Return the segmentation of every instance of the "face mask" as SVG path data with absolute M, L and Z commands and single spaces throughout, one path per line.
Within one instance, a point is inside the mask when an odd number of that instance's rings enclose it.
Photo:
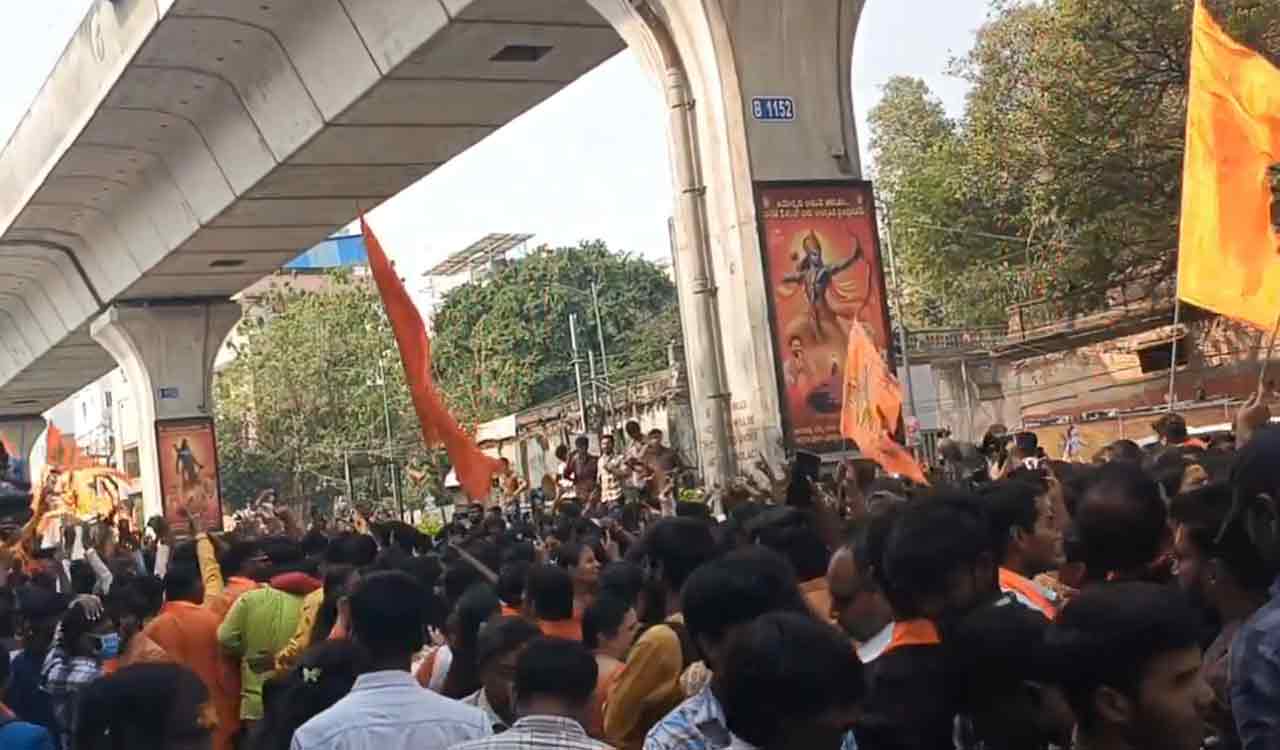
M 107 660 L 115 658 L 119 656 L 120 646 L 120 638 L 119 634 L 114 632 L 95 637 L 99 644 L 98 655 L 102 659 Z

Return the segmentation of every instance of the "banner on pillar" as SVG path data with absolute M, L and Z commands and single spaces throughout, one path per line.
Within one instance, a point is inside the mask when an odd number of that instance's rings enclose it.
M 157 454 L 164 517 L 173 529 L 185 528 L 186 524 L 178 514 L 179 508 L 185 507 L 200 520 L 205 530 L 222 530 L 223 520 L 214 421 L 210 418 L 191 418 L 187 419 L 163 420 L 156 422 Z
M 855 324 L 863 326 L 881 353 L 889 348 L 890 330 L 883 269 L 871 182 L 863 181 L 757 182 L 756 191 L 765 276 L 775 352 L 781 408 L 788 448 L 828 453 L 844 449 L 841 421 L 848 333 Z

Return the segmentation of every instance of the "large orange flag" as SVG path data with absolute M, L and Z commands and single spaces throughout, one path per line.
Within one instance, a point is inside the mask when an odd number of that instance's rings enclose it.
M 362 215 L 361 224 L 372 272 L 397 342 L 416 413 L 419 419 L 424 438 L 428 445 L 444 444 L 463 489 L 475 501 L 489 496 L 492 478 L 500 469 L 499 461 L 484 454 L 448 411 L 434 385 L 431 373 L 430 342 L 421 316 L 392 267 L 372 230 Z
M 1199 0 L 1194 10 L 1178 275 L 1178 296 L 1195 305 L 1269 329 L 1280 314 L 1280 240 L 1271 224 L 1271 193 L 1267 168 L 1280 161 L 1280 70 L 1254 51 L 1230 39 Z
M 928 484 L 923 470 L 912 454 L 892 438 L 901 417 L 902 393 L 900 385 L 888 368 L 883 356 L 862 324 L 855 322 L 850 331 L 847 355 L 841 423 L 841 434 L 855 442 L 863 455 L 877 462 L 885 471 L 903 476 L 923 484 Z

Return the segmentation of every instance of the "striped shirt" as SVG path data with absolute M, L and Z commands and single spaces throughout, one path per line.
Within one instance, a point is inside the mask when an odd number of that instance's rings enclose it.
M 548 715 L 530 715 L 517 720 L 509 730 L 489 738 L 466 742 L 453 746 L 452 750 L 611 750 L 610 746 L 589 737 L 582 725 L 570 718 Z

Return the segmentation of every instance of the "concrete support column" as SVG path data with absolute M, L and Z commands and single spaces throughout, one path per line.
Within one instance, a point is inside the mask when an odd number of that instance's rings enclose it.
M 852 49 L 864 0 L 588 0 L 618 31 L 651 74 L 671 111 L 667 129 L 676 198 L 674 255 L 700 461 L 709 484 L 720 483 L 751 464 L 758 451 L 777 463 L 791 446 L 785 443 L 778 356 L 771 327 L 769 292 L 760 235 L 756 188 L 759 183 L 789 181 L 852 181 L 862 177 L 852 103 Z M 781 116 L 765 117 L 752 106 L 755 96 L 789 103 Z
M 40 415 L 27 415 L 0 417 L 0 437 L 14 452 L 17 458 L 26 461 L 30 459 L 31 451 L 37 440 L 43 433 L 47 426 L 45 418 Z
M 213 416 L 211 390 L 214 362 L 218 349 L 241 315 L 241 306 L 226 300 L 206 301 L 156 301 L 115 305 L 93 322 L 91 329 L 92 337 L 112 356 L 123 371 L 136 406 L 139 462 L 144 514 L 147 519 L 163 513 L 155 423 L 162 420 Z

